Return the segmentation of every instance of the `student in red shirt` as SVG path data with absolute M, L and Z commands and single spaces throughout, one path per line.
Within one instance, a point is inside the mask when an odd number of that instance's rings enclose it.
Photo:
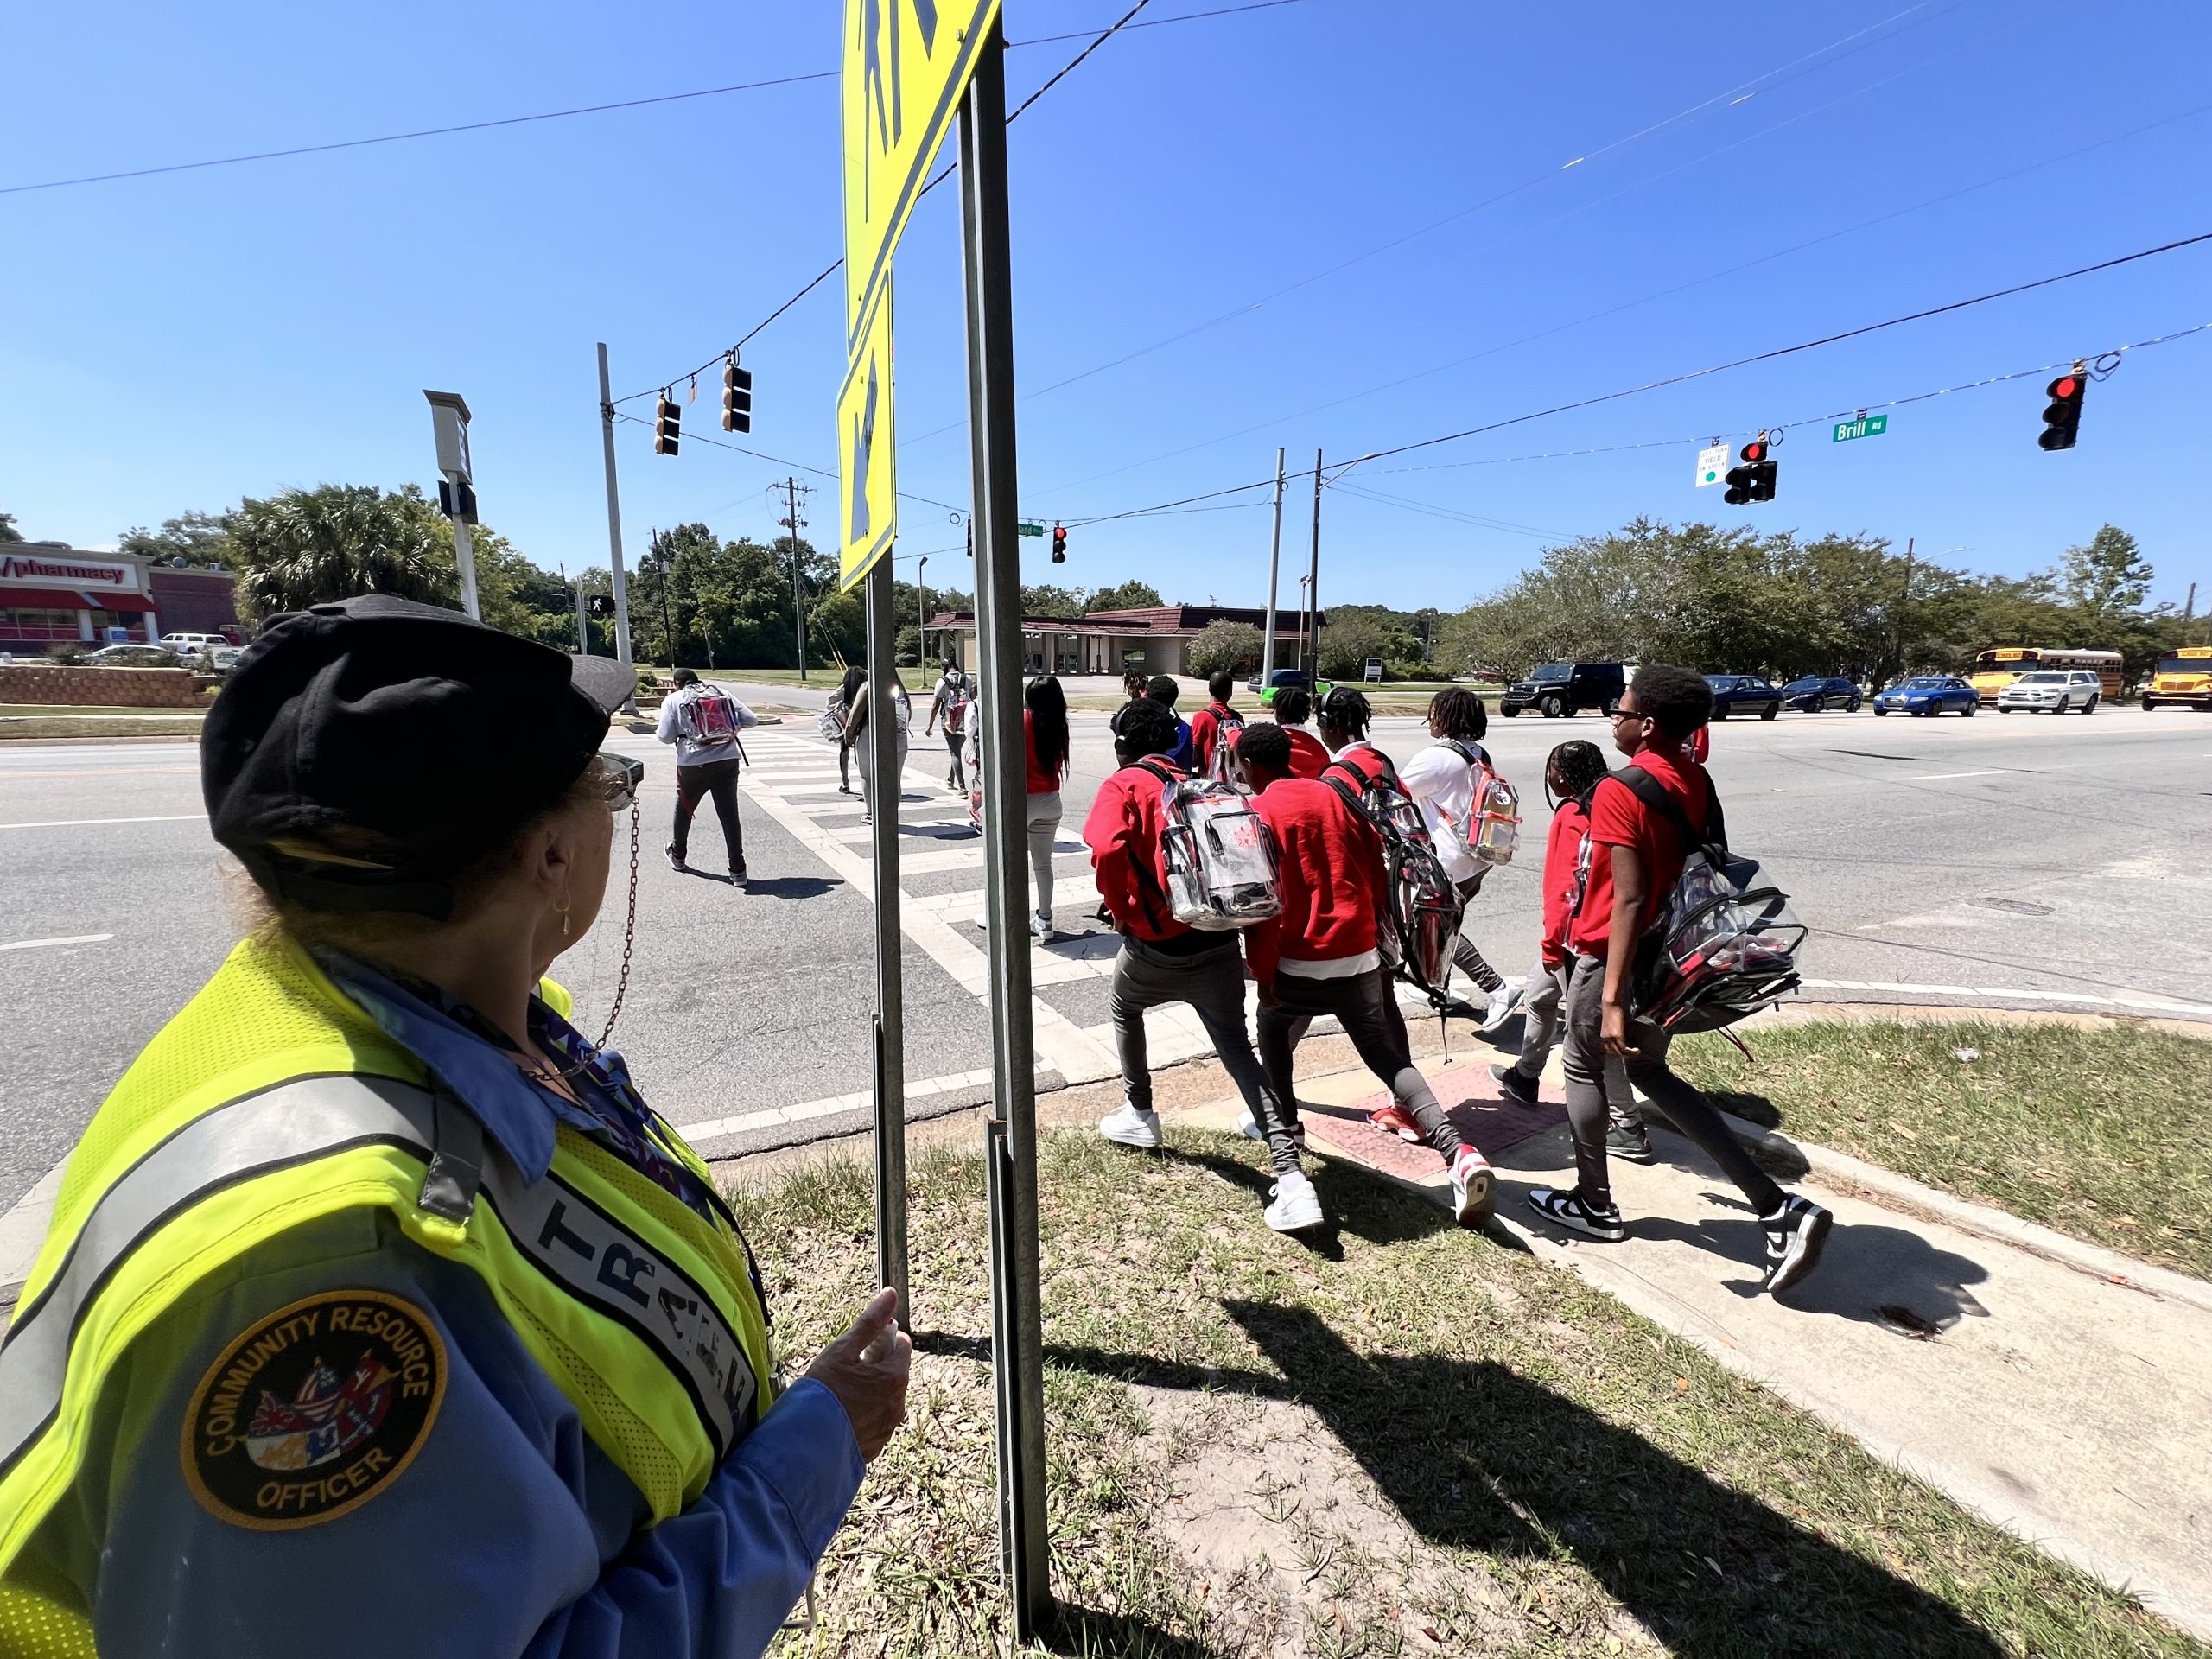
M 1332 784 L 1290 776 L 1291 745 L 1282 728 L 1263 723 L 1249 727 L 1238 738 L 1235 753 L 1248 780 L 1260 791 L 1255 808 L 1276 841 L 1282 912 L 1246 932 L 1252 972 L 1260 987 L 1259 1046 L 1274 1097 L 1294 1124 L 1294 1053 L 1315 1016 L 1334 1014 L 1363 1063 L 1405 1106 L 1450 1170 L 1456 1217 L 1462 1225 L 1480 1229 L 1494 1208 L 1494 1175 L 1480 1152 L 1463 1141 L 1411 1058 L 1389 969 L 1381 959 L 1378 923 L 1383 899 L 1383 849 L 1380 834 Z
M 1306 722 L 1311 718 L 1313 708 L 1313 694 L 1302 686 L 1287 686 L 1276 690 L 1271 707 L 1274 720 L 1287 733 L 1292 745 L 1290 775 L 1308 779 L 1319 778 L 1330 760 L 1329 751 L 1316 736 L 1306 729 Z
M 1539 963 L 1527 977 L 1522 1049 L 1511 1065 L 1494 1064 L 1488 1070 L 1507 1097 L 1533 1106 L 1539 1098 L 1539 1077 L 1560 1033 L 1561 1007 L 1574 961 L 1567 944 L 1568 925 L 1583 878 L 1589 818 L 1584 802 L 1607 772 L 1604 753 L 1592 742 L 1575 739 L 1555 747 L 1547 763 L 1547 783 L 1555 802 L 1541 877 L 1542 934 Z M 1610 1122 L 1606 1142 L 1609 1154 L 1642 1164 L 1654 1161 L 1650 1141 L 1619 1058 L 1608 1056 L 1605 1067 L 1605 1090 Z
M 1647 805 L 1618 777 L 1607 777 L 1592 795 L 1589 864 L 1581 902 L 1570 921 L 1567 944 L 1575 957 L 1565 1000 L 1567 1095 L 1579 1178 L 1573 1192 L 1533 1189 L 1528 1201 L 1542 1217 L 1567 1230 L 1611 1243 L 1626 1236 L 1609 1184 L 1603 1073 L 1607 1056 L 1619 1056 L 1634 1084 L 1742 1191 L 1761 1220 L 1766 1249 L 1764 1288 L 1776 1294 L 1802 1279 L 1816 1263 L 1833 1218 L 1824 1208 L 1783 1191 L 1750 1157 L 1701 1092 L 1674 1074 L 1665 1063 L 1670 1037 L 1634 1012 L 1631 982 L 1638 944 L 1658 915 L 1688 853 L 1667 819 Z M 1712 692 L 1703 677 L 1685 667 L 1653 664 L 1643 667 L 1610 711 L 1616 747 L 1675 797 L 1688 822 L 1702 834 L 1717 798 L 1704 769 L 1689 757 L 1688 742 L 1712 714 Z
M 1236 684 L 1234 675 L 1224 670 L 1213 674 L 1207 682 L 1211 702 L 1190 719 L 1193 756 L 1192 772 L 1202 777 L 1210 774 L 1214 752 L 1226 733 L 1231 739 L 1244 723 L 1230 705 Z
M 1124 1103 L 1098 1125 L 1105 1138 L 1127 1146 L 1154 1149 L 1160 1145 L 1160 1121 L 1154 1109 L 1144 1013 L 1149 1008 L 1179 1001 L 1192 1007 L 1269 1147 L 1276 1179 L 1264 1215 L 1270 1228 L 1289 1233 L 1321 1225 L 1324 1218 L 1316 1194 L 1299 1164 L 1300 1146 L 1254 1052 L 1245 1025 L 1244 967 L 1236 932 L 1196 931 L 1174 918 L 1166 896 L 1162 842 L 1164 779 L 1185 775 L 1164 759 L 1181 738 L 1180 723 L 1167 707 L 1148 699 L 1122 710 L 1116 748 L 1122 766 L 1103 783 L 1084 827 L 1102 898 L 1122 944 L 1115 965 L 1110 1006 L 1125 1093 Z

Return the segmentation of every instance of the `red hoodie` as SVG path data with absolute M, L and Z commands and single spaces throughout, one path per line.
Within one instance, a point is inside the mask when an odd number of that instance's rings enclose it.
M 1329 762 L 1329 752 L 1318 738 L 1303 727 L 1283 727 L 1290 741 L 1292 747 L 1290 768 L 1292 776 L 1301 779 L 1318 779 Z
M 1542 929 L 1541 961 L 1548 967 L 1562 966 L 1569 958 L 1568 939 L 1582 844 L 1589 826 L 1589 819 L 1578 799 L 1571 798 L 1560 802 L 1553 817 L 1548 834 L 1541 882 Z
M 1224 716 L 1234 714 L 1224 702 L 1213 701 L 1192 716 L 1190 721 L 1194 757 L 1193 775 L 1205 775 L 1209 772 L 1215 747 L 1221 740 L 1224 724 Z
M 1097 887 L 1109 912 L 1123 933 L 1154 944 L 1179 941 L 1194 931 L 1174 919 L 1166 899 L 1161 835 L 1164 820 L 1161 779 L 1146 766 L 1130 766 L 1116 772 L 1101 785 L 1086 820 L 1083 836 L 1091 852 Z M 1184 775 L 1160 756 L 1153 756 L 1147 764 L 1179 777 Z
M 1247 955 L 1253 976 L 1262 986 L 1273 986 L 1281 961 L 1325 962 L 1359 956 L 1377 949 L 1383 849 L 1379 834 L 1329 783 L 1287 777 L 1274 781 L 1255 798 L 1255 809 L 1277 842 L 1281 914 L 1246 931 Z

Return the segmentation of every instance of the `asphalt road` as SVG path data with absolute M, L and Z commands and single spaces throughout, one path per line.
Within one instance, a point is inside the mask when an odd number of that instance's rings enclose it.
M 1918 720 L 1835 713 L 1720 726 L 1713 756 L 1735 845 L 1764 859 L 1815 931 L 1804 959 L 1810 989 L 1823 998 L 2175 1013 L 2212 1020 L 2212 719 L 2111 708 L 2089 716 Z M 857 800 L 837 793 L 834 753 L 802 720 L 753 733 L 743 808 L 752 891 L 670 870 L 659 855 L 674 796 L 669 752 L 646 737 L 619 734 L 609 746 L 647 757 L 635 963 L 615 1040 L 655 1103 L 713 1154 L 780 1145 L 860 1127 L 871 1075 L 873 888 Z M 200 814 L 195 747 L 187 742 L 0 746 L 0 1211 L 53 1170 L 135 1052 L 217 967 L 244 913 Z M 916 730 L 903 810 L 906 1067 L 915 1116 L 953 1109 L 982 1097 L 989 1060 L 979 847 L 942 779 L 944 750 Z M 1065 939 L 1034 951 L 1039 1073 L 1044 1084 L 1111 1075 L 1107 995 L 1113 939 L 1096 933 L 1080 816 L 1112 762 L 1103 715 L 1079 713 L 1054 907 Z M 1492 725 L 1492 753 L 1527 797 L 1526 861 L 1497 872 L 1477 902 L 1471 929 L 1503 972 L 1524 973 L 1535 954 L 1543 754 L 1568 735 L 1605 741 L 1602 721 L 1523 718 Z M 594 1032 L 612 999 L 623 948 L 620 873 L 606 914 L 559 968 Z M 1170 1011 L 1154 1024 L 1154 1061 L 1197 1050 L 1198 1036 Z M 1402 760 L 1425 741 L 1415 721 L 1384 720 L 1376 741 Z M 820 693 L 763 686 L 742 695 L 787 706 L 819 702 Z M 694 833 L 693 857 L 718 869 L 717 834 L 709 823 Z

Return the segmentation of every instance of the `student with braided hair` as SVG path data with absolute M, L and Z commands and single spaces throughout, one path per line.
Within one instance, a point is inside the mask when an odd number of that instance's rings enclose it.
M 1421 809 L 1433 844 L 1464 900 L 1471 900 L 1491 868 L 1474 852 L 1476 822 L 1482 805 L 1481 793 L 1491 768 L 1481 741 L 1487 728 L 1487 712 L 1482 698 L 1471 690 L 1453 686 L 1437 692 L 1429 704 L 1428 728 L 1434 742 L 1414 755 L 1399 774 L 1404 793 Z M 1520 1000 L 1521 992 L 1507 984 L 1463 930 L 1455 947 L 1455 963 L 1488 998 L 1481 1010 L 1455 997 L 1445 1011 L 1474 1020 L 1480 1032 L 1491 1033 L 1505 1023 Z

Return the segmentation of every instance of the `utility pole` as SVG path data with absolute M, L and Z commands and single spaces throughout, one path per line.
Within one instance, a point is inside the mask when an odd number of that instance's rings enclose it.
M 1263 701 L 1272 683 L 1277 636 L 1276 615 L 1285 481 L 1285 448 L 1279 446 L 1277 474 L 1275 481 L 1269 575 L 1261 680 Z
M 1317 448 L 1314 481 L 1313 509 L 1309 571 L 1309 604 L 1308 633 L 1313 651 L 1312 681 L 1317 685 L 1319 679 L 1320 626 L 1319 620 L 1319 599 L 1318 579 L 1321 515 L 1321 494 L 1323 486 L 1322 451 Z
M 1025 818 L 1026 766 L 1020 699 L 1024 662 L 1019 554 L 1003 29 L 994 17 L 960 109 L 958 176 L 961 194 L 981 696 L 971 717 L 980 717 L 986 843 L 984 866 L 994 1084 L 986 1135 L 1000 1539 L 1014 1643 L 1032 1642 L 1051 1618 L 1039 1231 L 1033 1032 Z
M 777 522 L 789 529 L 792 575 L 795 634 L 799 684 L 808 684 L 800 554 L 798 543 L 799 531 L 804 522 L 799 516 L 798 506 L 799 486 L 794 476 L 787 476 L 785 490 L 789 514 Z
M 580 573 L 574 588 L 574 595 L 578 620 L 578 655 L 591 655 L 588 636 L 588 604 L 583 575 Z
M 1915 562 L 1915 539 L 1910 536 L 1892 641 L 1892 674 L 1902 673 L 1904 670 L 1903 642 L 1905 622 L 1905 611 L 1910 601 L 1910 592 Z
M 610 553 L 611 590 L 614 616 L 616 659 L 626 668 L 632 666 L 632 652 L 626 601 L 626 580 L 621 533 L 613 433 L 614 423 L 607 346 L 601 341 L 597 346 L 603 451 Z M 627 707 L 634 709 L 634 698 Z
M 921 555 L 918 559 L 917 575 L 918 606 L 918 669 L 925 671 L 930 662 L 926 633 L 928 613 L 926 603 L 925 570 L 929 555 Z

